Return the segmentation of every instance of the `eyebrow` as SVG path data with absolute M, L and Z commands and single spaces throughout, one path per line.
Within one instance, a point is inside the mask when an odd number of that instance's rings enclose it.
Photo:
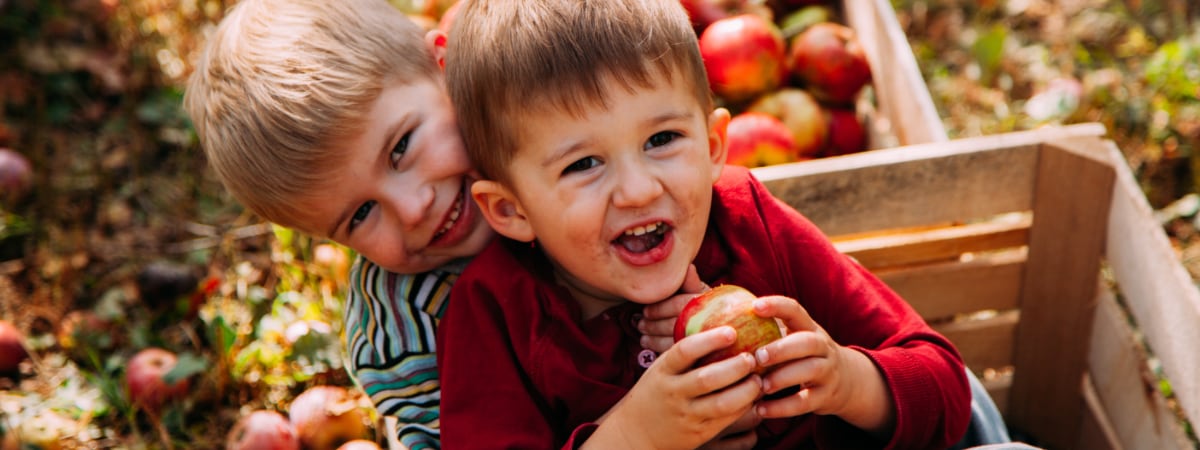
M 383 135 L 383 139 L 372 167 L 377 168 L 382 164 L 387 163 L 390 155 L 390 151 L 397 134 L 410 119 L 409 115 L 405 114 L 389 126 L 387 132 Z M 332 237 L 353 214 L 360 208 L 363 203 L 359 203 L 351 204 L 338 215 L 330 230 L 328 236 Z
M 679 120 L 688 119 L 694 115 L 690 112 L 679 110 L 665 112 L 647 119 L 642 122 L 641 126 L 646 128 L 658 126 L 663 123 Z M 542 161 L 542 166 L 547 167 L 575 151 L 581 148 L 587 147 L 591 143 L 592 139 L 584 139 L 561 148 L 553 152 Z

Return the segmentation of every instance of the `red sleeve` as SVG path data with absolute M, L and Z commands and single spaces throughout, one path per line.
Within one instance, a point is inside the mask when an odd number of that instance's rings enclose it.
M 876 277 L 851 258 L 837 251 L 827 237 L 796 210 L 774 197 L 756 180 L 751 179 L 750 184 L 766 230 L 767 248 L 790 250 L 772 252 L 777 257 L 776 265 L 785 269 L 780 275 L 811 315 L 839 344 L 861 351 L 872 360 L 882 373 L 896 406 L 896 424 L 888 448 L 945 448 L 958 441 L 965 432 L 970 416 L 970 392 L 961 357 L 953 345 L 943 336 L 932 330 L 908 303 Z M 817 432 L 817 443 L 838 443 L 838 436 L 823 436 L 825 430 L 840 430 L 845 428 L 820 426 Z
M 494 267 L 477 267 L 491 262 L 480 255 L 453 287 L 449 305 L 438 331 L 438 360 L 442 386 L 441 411 L 442 443 L 444 449 L 554 448 L 556 440 L 551 424 L 544 412 L 548 410 L 542 403 L 521 361 L 530 350 L 528 343 L 529 327 L 524 324 L 509 324 L 509 320 L 521 317 L 523 311 L 511 309 L 537 302 L 527 301 L 513 301 L 503 304 L 492 292 L 503 292 L 508 297 L 518 297 L 520 291 L 499 290 L 486 285 L 470 274 L 477 269 L 498 270 Z

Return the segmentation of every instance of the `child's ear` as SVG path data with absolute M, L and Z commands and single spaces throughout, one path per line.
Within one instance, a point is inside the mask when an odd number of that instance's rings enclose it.
M 512 239 L 524 242 L 531 242 L 535 238 L 532 229 L 520 203 L 509 189 L 496 181 L 480 180 L 473 183 L 471 189 L 471 194 L 490 226 L 499 233 Z
M 426 33 L 425 38 L 425 43 L 428 50 L 433 57 L 440 68 L 444 69 L 444 65 L 447 45 L 447 35 L 439 29 L 433 29 Z
M 731 120 L 731 116 L 728 110 L 724 108 L 716 108 L 710 115 L 708 119 L 709 128 L 708 133 L 708 137 L 710 157 L 712 164 L 712 176 L 714 183 L 720 176 L 727 158 L 727 128 Z

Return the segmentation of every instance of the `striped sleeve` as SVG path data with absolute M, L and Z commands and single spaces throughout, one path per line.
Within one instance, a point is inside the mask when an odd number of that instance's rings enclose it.
M 451 287 L 461 271 L 462 265 L 457 264 L 418 274 L 398 274 L 389 272 L 359 256 L 350 272 L 350 285 L 345 307 L 345 336 L 350 375 L 368 395 L 380 414 L 398 417 L 397 439 L 408 448 L 414 450 L 440 448 L 439 412 L 440 392 L 436 362 L 436 327 L 445 309 Z

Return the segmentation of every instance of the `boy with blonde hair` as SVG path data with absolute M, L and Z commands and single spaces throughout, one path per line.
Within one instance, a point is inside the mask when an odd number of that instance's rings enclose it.
M 382 414 L 399 417 L 398 440 L 410 449 L 439 448 L 438 389 L 434 337 L 450 287 L 468 258 L 477 253 L 494 236 L 467 193 L 475 176 L 464 151 L 439 65 L 445 36 L 428 34 L 384 0 L 243 0 L 231 9 L 210 37 L 188 85 L 184 102 L 210 163 L 221 181 L 239 202 L 266 220 L 351 247 L 359 254 L 353 266 L 344 316 L 349 371 Z
M 484 179 L 473 184 L 472 195 L 491 226 L 502 235 L 475 258 L 456 283 L 438 340 L 443 391 L 442 416 L 446 448 L 696 448 L 749 412 L 765 418 L 756 430 L 759 448 L 945 448 L 959 439 L 968 423 L 970 396 L 960 356 L 950 343 L 927 326 L 907 303 L 861 266 L 839 252 L 807 219 L 775 198 L 747 170 L 724 165 L 729 112 L 713 106 L 693 30 L 679 2 L 672 0 L 465 0 L 451 33 L 446 62 L 447 80 L 467 150 Z M 693 262 L 703 281 L 741 285 L 757 295 L 755 312 L 786 324 L 787 336 L 755 352 L 695 368 L 698 358 L 732 343 L 736 332 L 726 327 L 686 337 L 658 356 L 641 348 L 638 325 L 644 307 L 681 290 Z

